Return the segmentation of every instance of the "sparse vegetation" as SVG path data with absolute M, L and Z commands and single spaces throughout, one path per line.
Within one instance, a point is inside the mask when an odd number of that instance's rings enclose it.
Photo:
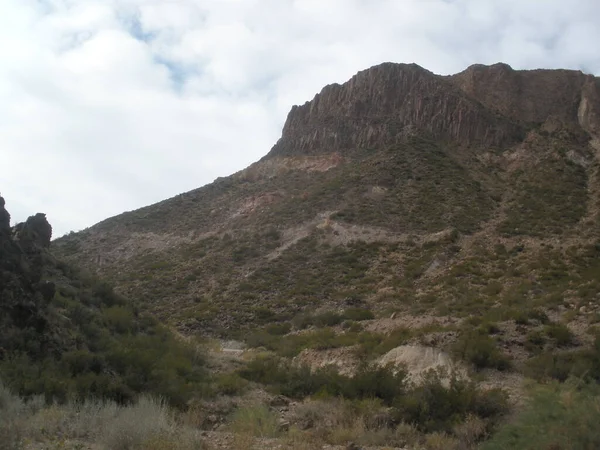
M 52 446 L 47 448 L 65 448 L 68 443 L 75 448 L 82 448 L 83 443 L 92 443 L 107 449 L 116 450 L 152 449 L 199 450 L 205 447 L 196 431 L 177 423 L 174 412 L 170 410 L 164 400 L 143 396 L 125 407 L 112 401 L 88 400 L 69 401 L 63 404 L 54 404 L 46 405 L 43 399 L 33 398 L 26 401 L 21 399 L 0 383 L 0 448 L 8 450 L 17 450 L 25 447 L 26 442 L 35 442 Z
M 493 368 L 499 370 L 507 370 L 510 366 L 509 359 L 499 350 L 495 340 L 486 333 L 484 333 L 480 330 L 476 330 L 463 333 L 454 346 L 454 351 L 457 356 L 473 364 L 476 369 Z
M 532 394 L 532 398 L 525 411 L 519 414 L 516 419 L 502 428 L 487 442 L 483 444 L 482 450 L 535 450 L 539 449 L 578 450 L 600 448 L 600 433 L 597 424 L 600 419 L 600 391 L 598 385 L 570 383 L 560 385 L 555 383 L 548 385 L 534 387 Z

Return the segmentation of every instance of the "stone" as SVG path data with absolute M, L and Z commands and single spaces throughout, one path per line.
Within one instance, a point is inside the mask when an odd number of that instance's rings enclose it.
M 269 405 L 272 407 L 279 407 L 288 406 L 290 402 L 287 398 L 281 395 L 277 395 L 270 400 Z
M 290 426 L 290 422 L 285 420 L 280 420 L 278 424 L 278 430 L 281 432 L 285 432 L 289 430 Z
M 345 450 L 362 450 L 362 447 L 361 447 L 356 444 L 352 442 L 351 442 L 347 444 Z
M 10 235 L 11 231 L 10 224 L 10 215 L 5 208 L 5 202 L 4 198 L 0 196 L 0 235 Z
M 15 237 L 23 247 L 27 250 L 35 249 L 36 247 L 45 248 L 45 249 L 49 248 L 52 235 L 52 228 L 46 218 L 46 215 L 42 213 L 37 213 L 37 214 L 28 218 L 26 222 L 17 224 L 14 230 Z

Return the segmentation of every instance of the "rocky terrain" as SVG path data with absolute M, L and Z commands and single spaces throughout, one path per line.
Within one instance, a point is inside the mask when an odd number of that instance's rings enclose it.
M 382 305 L 378 297 L 424 297 L 442 290 L 448 274 L 475 258 L 485 258 L 478 249 L 492 253 L 503 246 L 508 254 L 519 245 L 528 250 L 514 255 L 523 269 L 546 252 L 551 261 L 568 250 L 595 243 L 597 236 L 597 158 L 600 117 L 599 79 L 579 72 L 562 70 L 515 71 L 506 65 L 473 66 L 455 76 L 441 77 L 418 66 L 386 63 L 358 73 L 345 84 L 328 86 L 311 101 L 291 109 L 281 137 L 267 156 L 243 171 L 178 197 L 106 220 L 86 230 L 54 241 L 56 253 L 107 277 L 125 294 L 141 300 L 147 309 L 172 322 L 184 331 L 214 334 L 241 326 L 254 326 L 262 322 L 253 309 L 265 307 L 274 314 L 268 321 L 288 320 L 308 306 L 311 310 L 344 306 L 337 298 L 354 297 L 373 306 Z M 331 260 L 316 280 L 308 280 L 325 260 Z M 495 281 L 507 287 L 515 280 L 499 280 L 494 274 L 483 283 Z M 478 270 L 485 272 L 496 270 L 487 259 Z M 463 285 L 476 284 L 467 273 Z M 359 277 L 341 273 L 353 269 Z M 452 298 L 433 306 L 450 305 Z
M 404 368 L 412 381 L 428 368 L 445 367 L 473 381 L 487 393 L 501 387 L 515 409 L 526 402 L 528 380 L 564 382 L 574 377 L 592 383 L 600 380 L 598 333 L 600 290 L 600 78 L 570 70 L 514 70 L 505 64 L 476 65 L 452 76 L 439 76 L 415 65 L 385 63 L 360 72 L 343 84 L 326 86 L 313 100 L 291 109 L 279 140 L 264 158 L 242 171 L 176 197 L 108 219 L 88 229 L 54 240 L 51 247 L 56 255 L 110 280 L 119 292 L 188 339 L 231 339 L 242 342 L 248 353 L 261 358 L 217 366 L 224 373 L 232 369 L 242 379 L 300 399 L 325 391 L 293 390 L 294 380 L 269 378 L 281 365 L 291 373 L 303 364 L 313 368 L 326 392 L 351 393 L 321 374 L 329 361 L 358 384 L 365 364 L 372 369 L 382 360 Z M 422 433 L 443 433 L 438 447 L 430 442 L 426 448 L 469 448 L 490 434 L 497 417 L 491 415 L 474 438 L 465 439 L 454 425 L 414 421 Z M 410 406 L 385 401 L 387 394 L 374 394 L 406 420 Z M 441 377 L 426 389 L 444 389 L 452 378 Z M 325 443 L 345 442 L 327 436 Z

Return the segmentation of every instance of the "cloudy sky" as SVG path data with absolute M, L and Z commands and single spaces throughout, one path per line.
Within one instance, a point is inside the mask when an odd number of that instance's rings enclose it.
M 112 215 L 137 208 L 195 188 L 243 168 L 267 153 L 279 136 L 290 106 L 308 101 L 326 84 L 345 81 L 360 70 L 385 61 L 414 62 L 443 75 L 459 71 L 473 63 L 506 62 L 516 68 L 573 68 L 600 75 L 600 2 L 596 0 L 319 0 L 0 0 L 0 189 L 15 223 L 38 211 L 47 213 L 57 237 L 71 230 L 80 230 Z

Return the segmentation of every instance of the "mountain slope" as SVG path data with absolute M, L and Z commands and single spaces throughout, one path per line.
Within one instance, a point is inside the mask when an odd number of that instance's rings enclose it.
M 187 333 L 238 335 L 242 329 L 255 329 L 326 310 L 341 311 L 353 306 L 372 310 L 379 319 L 392 313 L 437 315 L 459 319 L 469 315 L 502 322 L 540 309 L 556 319 L 569 309 L 572 328 L 582 342 L 590 339 L 583 330 L 597 304 L 599 180 L 600 80 L 580 72 L 561 70 L 516 71 L 505 65 L 475 66 L 450 77 L 439 76 L 417 66 L 386 63 L 359 73 L 345 84 L 328 86 L 310 102 L 291 109 L 281 137 L 267 156 L 243 171 L 177 197 L 106 220 L 86 230 L 53 241 L 55 252 L 112 280 L 121 292 L 138 300 L 148 310 Z M 516 359 L 528 354 L 522 348 L 532 328 L 516 329 L 507 323 L 501 343 Z
M 48 400 L 84 399 L 88 397 L 109 398 L 122 403 L 132 401 L 138 393 L 151 393 L 162 396 L 182 407 L 194 392 L 200 390 L 206 378 L 202 360 L 196 357 L 194 351 L 177 341 L 169 331 L 159 325 L 155 319 L 143 314 L 130 301 L 115 293 L 109 285 L 72 267 L 56 258 L 49 251 L 52 229 L 43 214 L 38 214 L 11 229 L 4 199 L 0 197 L 0 329 L 0 380 L 9 385 L 22 395 L 44 394 Z

